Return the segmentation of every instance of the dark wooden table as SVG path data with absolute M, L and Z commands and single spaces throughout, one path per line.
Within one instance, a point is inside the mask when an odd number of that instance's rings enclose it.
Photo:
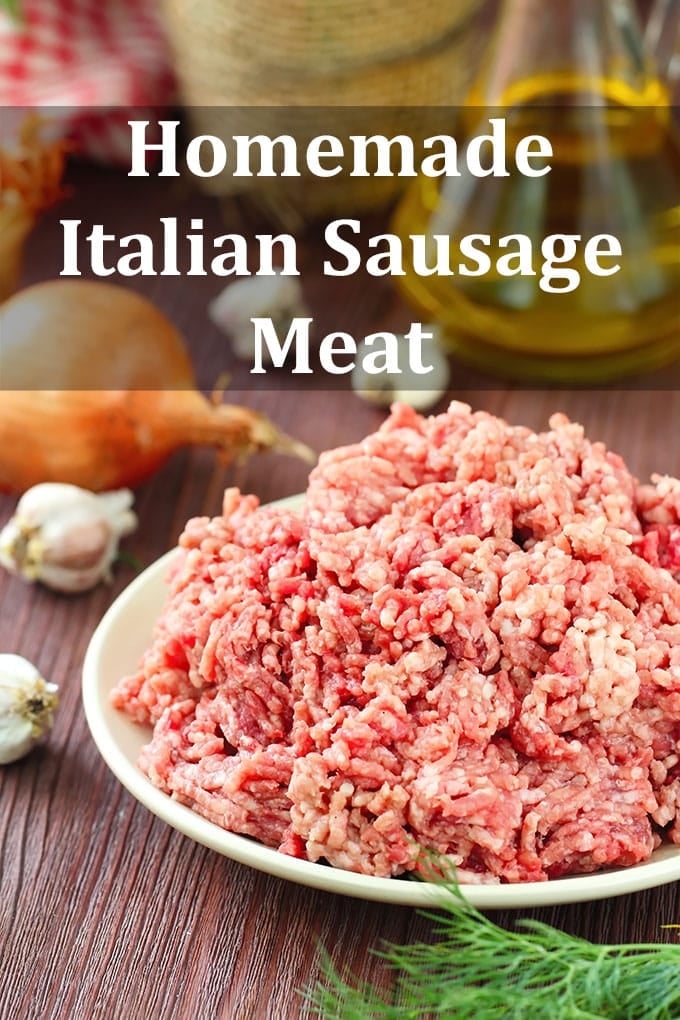
M 369 950 L 382 940 L 431 940 L 433 924 L 413 909 L 361 901 L 304 888 L 248 869 L 200 846 L 155 818 L 124 790 L 101 759 L 89 733 L 81 706 L 81 666 L 90 635 L 109 604 L 133 577 L 132 567 L 120 566 L 113 583 L 80 597 L 63 597 L 3 574 L 0 578 L 0 649 L 25 655 L 61 687 L 61 704 L 48 742 L 20 762 L 0 769 L 0 1017 L 10 1020 L 214 1020 L 290 1020 L 307 1015 L 298 991 L 319 976 L 319 943 L 326 947 L 336 964 L 349 966 L 359 976 L 387 986 L 391 979 Z M 680 392 L 652 378 L 642 387 L 601 391 L 526 391 L 456 369 L 451 396 L 539 429 L 557 407 L 584 423 L 589 434 L 618 449 L 641 477 L 657 470 L 680 475 Z M 179 452 L 135 494 L 140 526 L 124 548 L 147 564 L 173 545 L 187 517 L 219 512 L 223 487 L 235 484 L 267 501 L 303 490 L 308 469 L 299 461 L 265 454 L 242 465 L 222 468 L 209 450 Z M 678 939 L 664 924 L 680 921 L 680 886 L 673 884 L 634 895 L 593 903 L 496 914 L 507 925 L 517 916 L 536 917 L 597 941 Z M 323 392 L 310 387 L 301 393 L 283 388 L 243 391 L 242 399 L 265 411 L 284 428 L 318 449 L 354 441 L 378 426 L 384 415 L 346 392 Z M 329 288 L 312 267 L 319 244 L 312 229 L 304 240 L 307 294 L 320 329 L 406 325 L 412 316 L 388 286 Z M 206 382 L 229 365 L 224 340 L 206 319 L 206 302 L 222 286 L 216 279 L 185 281 L 153 279 L 137 285 L 161 305 L 186 334 Z M 83 168 L 73 176 L 74 197 L 86 217 L 116 222 L 118 231 L 149 229 L 165 203 L 159 190 L 155 207 L 119 173 Z M 29 245 L 25 282 L 56 275 L 60 239 L 55 223 L 70 212 L 68 203 L 45 219 Z M 185 207 L 218 218 L 214 202 L 183 195 Z M 12 513 L 14 498 L 0 500 L 0 523 Z

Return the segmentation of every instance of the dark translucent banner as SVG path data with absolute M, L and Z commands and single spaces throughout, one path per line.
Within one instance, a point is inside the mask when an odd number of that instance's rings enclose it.
M 680 374 L 680 148 L 677 110 L 668 107 L 582 106 L 563 100 L 499 110 L 472 108 L 201 108 L 151 115 L 140 110 L 41 110 L 1 110 L 0 387 L 9 389 L 203 389 L 355 389 L 376 399 L 413 392 L 506 385 L 676 388 Z

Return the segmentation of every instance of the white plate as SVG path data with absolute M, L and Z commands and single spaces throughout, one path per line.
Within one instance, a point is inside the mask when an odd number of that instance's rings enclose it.
M 370 877 L 289 857 L 249 839 L 223 830 L 154 787 L 136 766 L 137 756 L 151 734 L 111 707 L 109 693 L 122 676 L 134 670 L 141 655 L 150 642 L 153 626 L 164 605 L 166 594 L 165 579 L 173 550 L 140 574 L 111 606 L 94 633 L 85 657 L 83 676 L 83 700 L 87 721 L 98 749 L 111 770 L 134 797 L 164 821 L 192 839 L 236 861 L 272 875 L 307 886 L 364 899 L 414 906 L 431 906 L 439 890 L 421 881 Z M 465 885 L 465 897 L 482 909 L 518 908 L 593 900 L 635 892 L 680 879 L 680 847 L 666 845 L 656 851 L 647 862 L 632 867 L 538 883 L 495 885 Z

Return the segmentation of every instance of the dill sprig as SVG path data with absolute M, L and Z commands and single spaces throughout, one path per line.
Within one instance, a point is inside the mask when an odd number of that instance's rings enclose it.
M 322 966 L 323 978 L 305 992 L 306 1000 L 324 1020 L 422 1020 L 438 1018 L 449 1020 L 608 1020 L 680 1020 L 680 944 L 597 944 L 565 933 L 545 923 L 529 919 L 519 920 L 511 931 L 496 925 L 466 900 L 451 873 L 428 876 L 444 886 L 448 894 L 439 913 L 421 912 L 436 923 L 434 944 L 419 943 L 403 946 L 389 944 L 376 953 L 396 975 L 390 1003 L 374 985 L 356 983 L 349 974 L 339 972 L 324 953 Z
M 19 0 L 0 0 L 0 9 L 4 9 L 12 18 L 18 19 L 20 13 L 19 4 Z

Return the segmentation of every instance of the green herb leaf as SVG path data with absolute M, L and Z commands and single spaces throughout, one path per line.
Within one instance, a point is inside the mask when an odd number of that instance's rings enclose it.
M 119 549 L 117 554 L 114 560 L 114 564 L 119 564 L 129 566 L 135 573 L 139 573 L 144 569 L 145 565 L 139 557 L 132 553 L 126 550 Z
M 0 8 L 3 8 L 14 20 L 19 20 L 20 14 L 20 9 L 19 0 L 0 0 Z
M 509 931 L 495 924 L 466 900 L 450 871 L 442 876 L 441 864 L 438 873 L 427 877 L 441 884 L 448 894 L 440 914 L 422 912 L 436 922 L 436 943 L 401 946 L 390 944 L 377 953 L 396 974 L 394 997 L 390 1003 L 371 985 L 358 985 L 350 975 L 338 973 L 327 956 L 322 960 L 323 979 L 306 992 L 307 1001 L 326 1020 L 497 1020 L 676 1020 L 680 1017 L 680 944 L 599 945 L 570 935 L 538 921 L 521 920 Z

